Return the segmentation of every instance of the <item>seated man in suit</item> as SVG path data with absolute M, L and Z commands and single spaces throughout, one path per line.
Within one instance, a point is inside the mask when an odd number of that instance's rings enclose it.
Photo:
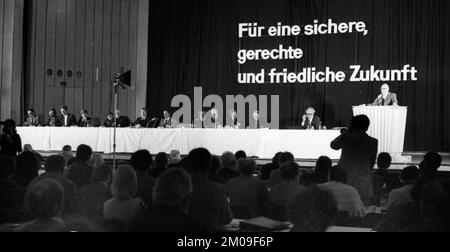
M 109 112 L 107 116 L 107 119 L 104 121 L 103 126 L 104 127 L 109 128 L 114 127 L 114 116 L 112 112 Z
M 301 129 L 314 129 L 319 130 L 321 127 L 321 119 L 320 117 L 316 115 L 316 111 L 314 108 L 310 107 L 306 110 L 305 116 L 304 114 L 302 118 Z
M 153 121 L 147 116 L 147 110 L 146 108 L 142 108 L 140 112 L 140 117 L 136 119 L 135 123 L 134 123 L 136 127 L 145 128 L 147 128 L 151 125 L 149 124 Z
M 115 114 L 117 125 L 117 127 L 126 128 L 131 126 L 131 122 L 129 118 L 126 116 L 121 116 L 121 111 L 116 109 Z
M 172 121 L 171 114 L 167 111 L 163 111 L 163 116 L 165 117 L 161 119 L 160 122 L 160 128 L 173 128 L 175 125 L 175 123 L 173 119 Z
M 47 126 L 54 127 L 58 127 L 62 126 L 62 121 L 61 123 L 59 116 L 58 118 L 56 110 L 55 108 L 51 108 L 49 111 L 49 117 L 47 122 Z
M 27 110 L 27 118 L 25 124 L 24 122 L 24 126 L 39 126 L 40 124 L 39 120 L 39 116 L 35 113 L 34 109 L 31 108 Z
M 398 106 L 398 101 L 397 96 L 395 93 L 391 93 L 390 90 L 390 88 L 388 84 L 383 84 L 381 88 L 381 93 L 373 103 L 372 105 L 377 106 Z
M 64 105 L 60 107 L 61 114 L 60 119 L 62 126 L 66 127 L 77 126 L 77 121 L 76 117 L 68 112 L 68 107 L 65 105 Z

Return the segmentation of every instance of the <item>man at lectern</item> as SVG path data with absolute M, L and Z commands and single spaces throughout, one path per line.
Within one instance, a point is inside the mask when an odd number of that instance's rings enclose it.
M 377 106 L 398 106 L 398 101 L 397 96 L 395 93 L 391 93 L 390 90 L 390 88 L 388 84 L 383 84 L 381 88 L 381 93 L 373 103 L 372 105 Z

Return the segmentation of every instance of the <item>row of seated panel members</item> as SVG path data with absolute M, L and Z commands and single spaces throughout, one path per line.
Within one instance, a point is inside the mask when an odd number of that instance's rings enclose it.
M 120 110 L 116 110 L 114 114 L 111 111 L 103 123 L 95 122 L 89 115 L 88 111 L 85 109 L 81 109 L 79 119 L 77 120 L 76 116 L 68 112 L 68 106 L 61 106 L 59 116 L 55 108 L 51 108 L 49 111 L 49 118 L 45 123 L 40 120 L 34 109 L 27 109 L 27 118 L 23 124 L 25 126 L 35 126 L 70 127 L 74 126 L 83 127 L 114 127 L 115 123 L 117 123 L 117 127 L 126 127 L 135 126 L 145 128 L 154 128 L 158 127 L 169 128 L 174 124 L 170 114 L 167 110 L 163 112 L 163 118 L 149 118 L 147 115 L 147 110 L 144 108 L 141 109 L 141 116 L 134 121 L 131 121 L 129 117 L 122 115 Z
M 294 161 L 291 153 L 281 153 L 275 161 L 279 167 L 271 171 L 272 179 L 278 171 L 280 176 L 278 181 L 273 180 L 268 183 L 254 177 L 255 162 L 246 158 L 242 152 L 237 156 L 228 152 L 219 157 L 212 157 L 206 149 L 194 149 L 187 158 L 168 164 L 160 153 L 155 162 L 163 163 L 157 172 L 153 167 L 154 160 L 147 150 L 137 151 L 131 159 L 131 166 L 121 166 L 114 174 L 111 167 L 100 162 L 92 162 L 92 151 L 89 146 L 82 145 L 77 148 L 76 161 L 67 168 L 64 156 L 52 156 L 46 160 L 45 173 L 39 176 L 35 174 L 25 176 L 23 164 L 27 164 L 27 171 L 38 171 L 33 167 L 33 155 L 25 152 L 15 159 L 2 156 L 1 160 L 2 190 L 8 198 L 2 210 L 1 223 L 16 221 L 29 221 L 14 228 L 15 231 L 71 231 L 75 226 L 89 229 L 123 231 L 208 231 L 215 230 L 230 222 L 233 217 L 242 219 L 265 216 L 284 221 L 290 221 L 294 224 L 293 231 L 324 231 L 328 226 L 336 224 L 344 213 L 350 218 L 363 218 L 366 210 L 356 189 L 346 183 L 346 172 L 336 167 L 331 167 L 331 161 L 325 157 L 319 158 L 315 174 L 300 174 L 298 165 Z M 432 174 L 440 164 L 438 155 L 429 152 L 425 157 L 421 172 L 415 167 L 408 167 L 402 173 L 402 186 L 389 192 L 389 210 L 384 220 L 375 228 L 379 231 L 422 230 L 448 230 L 448 183 L 440 183 Z

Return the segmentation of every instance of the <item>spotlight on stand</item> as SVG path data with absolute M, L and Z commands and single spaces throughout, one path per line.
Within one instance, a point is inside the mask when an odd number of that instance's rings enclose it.
M 126 89 L 126 88 L 131 86 L 131 71 L 128 71 L 122 74 L 118 74 L 118 73 L 114 75 L 114 83 L 116 86 L 120 86 L 122 89 Z

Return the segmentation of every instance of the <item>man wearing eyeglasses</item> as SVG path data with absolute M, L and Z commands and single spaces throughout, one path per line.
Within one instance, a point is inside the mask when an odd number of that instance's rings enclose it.
M 390 88 L 388 84 L 383 84 L 381 88 L 381 93 L 373 103 L 372 105 L 377 106 L 398 106 L 398 101 L 397 96 L 395 93 L 391 93 L 390 90 Z
M 321 127 L 321 119 L 320 117 L 316 115 L 316 111 L 314 108 L 310 107 L 306 110 L 306 111 L 302 118 L 301 129 L 312 129 L 319 130 Z

